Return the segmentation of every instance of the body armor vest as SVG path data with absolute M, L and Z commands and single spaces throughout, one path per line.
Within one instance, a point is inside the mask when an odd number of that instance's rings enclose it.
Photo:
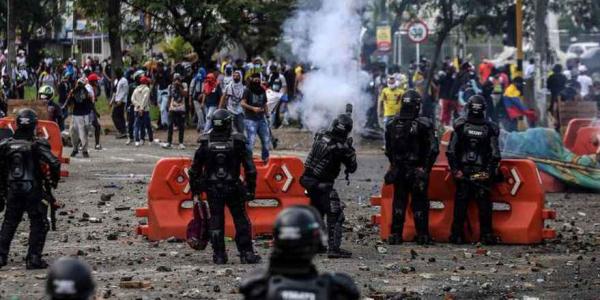
M 266 300 L 323 300 L 330 299 L 329 295 L 330 291 L 330 281 L 328 277 L 322 275 L 317 277 L 303 280 L 296 280 L 277 275 L 270 277 L 269 282 L 267 296 Z
M 336 146 L 336 144 L 330 136 L 326 134 L 319 134 L 316 138 L 311 151 L 308 156 L 305 165 L 306 171 L 305 175 L 324 181 L 333 181 L 338 175 L 341 169 L 341 161 L 334 158 Z
M 406 163 L 410 164 L 419 161 L 419 156 L 424 154 L 420 153 L 419 132 L 419 125 L 417 121 L 412 119 L 397 119 L 394 123 L 392 137 L 392 148 L 394 160 L 401 164 Z
M 26 193 L 31 192 L 36 181 L 35 175 L 36 169 L 35 160 L 33 156 L 32 142 L 25 140 L 13 140 L 9 142 L 7 155 L 8 161 L 8 174 L 7 178 L 9 186 L 12 192 L 19 193 Z
M 486 166 L 489 160 L 490 132 L 489 128 L 484 124 L 465 123 L 463 131 L 463 156 L 460 161 L 466 166 L 478 167 L 482 167 Z

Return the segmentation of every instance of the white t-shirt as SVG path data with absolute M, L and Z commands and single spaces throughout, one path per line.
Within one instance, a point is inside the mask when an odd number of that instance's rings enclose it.
M 116 91 L 114 95 L 114 101 L 117 103 L 122 103 L 126 102 L 128 94 L 128 82 L 126 78 L 122 77 L 121 79 L 115 79 L 116 87 Z
M 577 78 L 577 80 L 581 86 L 581 95 L 582 97 L 586 97 L 589 93 L 590 92 L 590 88 L 593 84 L 593 81 L 590 76 L 586 75 L 579 75 Z

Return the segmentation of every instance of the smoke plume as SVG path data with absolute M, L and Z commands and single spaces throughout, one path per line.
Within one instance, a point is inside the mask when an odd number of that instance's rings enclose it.
M 313 69 L 307 71 L 301 90 L 304 97 L 298 107 L 304 126 L 313 131 L 327 127 L 338 114 L 343 113 L 347 102 L 354 105 L 354 118 L 355 128 L 359 128 L 360 124 L 364 124 L 366 111 L 369 107 L 369 97 L 364 91 L 369 80 L 368 75 L 360 70 L 359 57 L 360 50 L 361 18 L 360 11 L 367 1 L 361 0 L 309 0 L 302 1 L 292 17 L 284 23 L 284 39 L 291 47 L 292 53 L 299 61 L 311 65 Z

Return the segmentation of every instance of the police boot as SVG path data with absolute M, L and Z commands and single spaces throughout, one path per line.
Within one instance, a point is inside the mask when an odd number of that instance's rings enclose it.
M 433 243 L 429 234 L 428 221 L 428 212 L 415 212 L 415 224 L 417 234 L 415 238 L 415 242 L 420 245 L 428 245 Z
M 31 255 L 26 258 L 26 269 L 29 270 L 42 269 L 46 269 L 49 265 L 42 259 L 41 255 Z
M 482 244 L 487 245 L 496 245 L 498 242 L 498 237 L 495 235 L 491 233 L 482 233 L 480 239 Z
M 240 253 L 240 260 L 241 264 L 257 264 L 261 262 L 261 257 L 255 253 L 251 250 L 249 251 L 244 251 Z
M 328 252 L 328 250 L 327 246 L 321 244 L 318 249 L 317 252 L 317 254 L 324 254 Z
M 0 268 L 7 265 L 8 261 L 8 259 L 6 255 L 0 255 Z
M 330 222 L 328 219 L 328 258 L 334 259 L 341 258 L 351 258 L 353 254 L 349 251 L 345 250 L 341 248 L 342 236 L 342 224 L 341 220 L 343 220 L 343 216 L 340 216 L 337 222 Z
M 465 239 L 463 235 L 461 234 L 455 234 L 453 233 L 450 237 L 449 239 L 450 243 L 451 243 L 459 245 L 461 244 L 465 244 Z
M 402 234 L 394 233 L 392 233 L 388 238 L 388 244 L 391 245 L 399 245 L 403 243 L 403 241 Z
M 218 265 L 222 265 L 228 263 L 228 258 L 225 249 L 224 235 L 223 231 L 218 230 L 210 231 L 211 239 L 211 243 L 213 250 L 213 262 Z
M 347 258 L 351 258 L 353 253 L 340 247 L 339 247 L 335 249 L 331 249 L 331 247 L 328 252 L 328 258 L 332 259 Z

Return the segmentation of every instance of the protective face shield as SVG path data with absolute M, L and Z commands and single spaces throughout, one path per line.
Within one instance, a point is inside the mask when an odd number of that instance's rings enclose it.
M 485 100 L 482 96 L 478 95 L 477 95 L 470 97 L 467 104 L 467 118 L 470 120 L 484 120 L 485 118 L 485 111 L 486 109 Z
M 312 260 L 320 248 L 324 246 L 326 241 L 326 236 L 323 230 L 323 222 L 319 214 L 314 208 L 307 206 L 293 206 L 282 211 L 278 216 L 275 222 L 273 232 L 274 241 L 273 244 L 273 256 L 290 260 L 303 260 L 308 261 Z
M 346 139 L 352 130 L 353 128 L 353 121 L 351 117 L 346 114 L 341 114 L 333 121 L 330 130 L 333 136 L 337 137 L 341 139 Z
M 212 120 L 213 128 L 212 133 L 223 135 L 230 135 L 231 133 L 233 117 L 227 110 L 222 109 L 218 109 L 213 113 Z
M 412 90 L 412 89 L 405 92 L 402 98 L 402 104 L 401 109 L 399 113 L 401 118 L 414 119 L 418 117 L 420 113 L 421 103 L 421 96 L 416 90 Z
M 17 130 L 24 133 L 28 136 L 33 136 L 38 121 L 37 114 L 33 110 L 28 108 L 24 108 L 19 111 L 16 118 Z

